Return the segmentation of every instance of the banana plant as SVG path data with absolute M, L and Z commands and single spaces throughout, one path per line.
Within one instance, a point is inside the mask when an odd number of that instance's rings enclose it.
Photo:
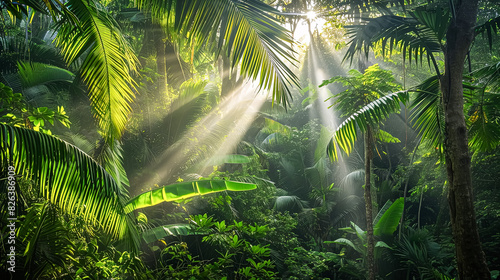
M 381 209 L 373 221 L 374 235 L 375 237 L 389 236 L 393 234 L 397 228 L 400 219 L 404 209 L 404 202 L 403 198 L 399 198 L 392 203 L 391 201 L 387 201 L 385 205 Z M 355 234 L 357 238 L 356 240 L 352 240 L 345 238 L 339 238 L 333 241 L 324 241 L 328 244 L 338 244 L 350 247 L 360 254 L 365 261 L 367 254 L 367 232 L 351 221 L 351 227 L 342 228 L 339 229 L 351 234 Z M 375 244 L 375 248 L 385 248 L 392 249 L 389 245 L 382 241 L 377 241 Z M 381 254 L 380 250 L 375 249 L 375 259 L 379 258 Z

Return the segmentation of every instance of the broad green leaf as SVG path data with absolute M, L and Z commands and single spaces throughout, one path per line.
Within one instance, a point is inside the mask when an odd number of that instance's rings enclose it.
M 222 191 L 243 191 L 252 190 L 258 187 L 254 184 L 220 180 L 199 180 L 201 181 L 186 182 L 165 186 L 139 195 L 130 200 L 125 207 L 125 212 L 129 213 L 135 210 L 142 208 L 156 205 L 163 202 L 175 201 L 188 198 L 199 195 L 204 195 Z
M 326 241 L 323 243 L 332 243 L 344 245 L 347 245 L 354 249 L 356 251 L 362 254 L 363 254 L 357 246 L 351 241 L 345 238 L 339 238 L 333 241 Z
M 192 230 L 192 226 L 189 224 L 170 224 L 149 229 L 141 233 L 143 240 L 148 244 L 168 236 L 185 236 L 189 235 L 198 234 Z
M 389 207 L 381 217 L 379 221 L 374 225 L 374 235 L 379 236 L 388 235 L 392 235 L 396 229 L 399 223 L 402 214 L 404 210 L 404 198 L 399 198 Z
M 210 159 L 210 164 L 213 165 L 220 165 L 225 163 L 236 164 L 243 164 L 248 163 L 250 162 L 250 158 L 248 156 L 235 154 L 230 154 L 232 155 L 215 156 Z

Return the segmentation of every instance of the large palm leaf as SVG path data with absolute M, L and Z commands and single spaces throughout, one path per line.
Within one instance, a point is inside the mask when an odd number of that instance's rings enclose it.
M 91 103 L 95 116 L 107 142 L 111 144 L 114 139 L 119 139 L 124 131 L 131 109 L 130 104 L 134 97 L 134 81 L 130 75 L 131 71 L 135 71 L 137 59 L 130 46 L 122 36 L 117 24 L 107 11 L 91 0 L 70 0 L 67 4 L 68 9 L 79 19 L 78 27 L 61 21 L 56 39 L 56 43 L 61 49 L 68 64 L 74 64 L 78 59 L 83 58 L 79 73 L 89 90 Z
M 410 17 L 403 17 L 392 15 L 386 15 L 376 18 L 368 19 L 362 24 L 348 27 L 351 40 L 348 44 L 350 45 L 343 60 L 349 59 L 352 60 L 357 52 L 363 52 L 368 56 L 369 48 L 380 42 L 384 56 L 386 51 L 392 52 L 393 48 L 398 48 L 402 50 L 403 58 L 409 57 L 410 63 L 412 59 L 417 63 L 422 61 L 425 54 L 430 67 L 431 61 L 436 72 L 439 73 L 439 69 L 436 61 L 435 54 L 440 53 L 444 50 L 443 40 L 450 20 L 449 14 L 441 10 L 431 11 L 420 9 L 410 13 Z
M 29 56 L 30 62 L 37 62 L 59 67 L 64 67 L 65 65 L 64 61 L 60 55 L 58 49 L 51 45 L 38 44 L 32 41 L 28 41 L 22 36 L 16 35 L 18 36 L 4 36 L 0 37 L 0 59 L 2 63 L 0 66 L 0 74 L 3 75 L 18 72 L 18 62 L 26 59 L 25 54 L 29 52 Z
M 16 74 L 4 75 L 4 78 L 13 89 L 15 92 L 21 92 L 28 103 L 35 104 L 45 99 L 45 102 L 50 103 L 50 94 L 56 93 L 62 90 L 69 90 L 74 78 L 74 74 L 67 70 L 59 67 L 47 64 L 34 62 L 30 63 L 26 62 L 18 62 L 18 71 Z
M 498 104 L 500 104 L 500 63 L 496 63 L 482 68 L 471 74 L 476 78 L 477 94 L 471 96 L 472 98 L 467 99 L 469 107 L 469 117 L 467 121 L 469 129 L 469 146 L 472 151 L 482 151 L 491 150 L 500 144 L 500 128 L 499 124 L 500 118 L 500 108 Z
M 299 84 L 297 79 L 285 62 L 294 62 L 290 46 L 292 39 L 289 32 L 281 26 L 273 16 L 277 11 L 263 2 L 256 0 L 241 1 L 235 0 L 222 0 L 218 1 L 204 0 L 189 0 L 185 1 L 163 0 L 140 0 L 136 3 L 142 10 L 149 11 L 156 20 L 174 21 L 174 30 L 190 38 L 199 45 L 208 45 L 213 47 L 219 52 L 224 50 L 230 58 L 232 67 L 240 66 L 242 74 L 259 81 L 261 88 L 272 90 L 273 99 L 286 104 L 290 96 L 290 86 Z
M 3 9 L 5 8 L 9 14 L 13 17 L 21 18 L 24 14 L 25 16 L 29 15 L 29 11 L 28 7 L 33 9 L 38 12 L 51 15 L 54 20 L 56 17 L 61 15 L 65 17 L 72 22 L 76 23 L 77 19 L 73 15 L 62 2 L 66 1 L 52 0 L 45 0 L 41 1 L 37 0 L 20 0 L 16 1 L 8 0 L 1 0 L 0 3 Z
M 338 153 L 340 148 L 341 149 L 348 154 L 352 151 L 359 131 L 364 132 L 369 128 L 367 127 L 378 125 L 381 121 L 386 119 L 389 115 L 399 111 L 401 107 L 400 103 L 407 104 L 409 100 L 409 91 L 400 91 L 386 95 L 372 102 L 360 109 L 341 123 L 334 133 L 327 147 L 327 152 L 331 160 L 337 160 L 339 156 Z
M 410 115 L 410 119 L 414 126 L 419 132 L 423 139 L 429 139 L 431 145 L 438 147 L 441 152 L 444 141 L 444 117 L 441 106 L 440 89 L 439 79 L 438 76 L 433 76 L 416 87 L 416 91 L 413 99 L 411 105 L 412 110 Z
M 78 215 L 88 222 L 101 227 L 115 238 L 123 238 L 133 226 L 126 217 L 123 210 L 123 205 L 119 198 L 121 194 L 120 189 L 113 178 L 94 160 L 77 148 L 52 136 L 26 129 L 0 124 L 0 159 L 4 168 L 10 165 L 14 166 L 17 174 L 25 178 L 35 180 L 39 187 L 41 195 L 55 205 L 62 209 L 64 213 Z

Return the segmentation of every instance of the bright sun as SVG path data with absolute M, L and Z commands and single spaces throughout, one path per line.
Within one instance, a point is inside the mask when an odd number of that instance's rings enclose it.
M 319 16 L 316 12 L 311 10 L 307 12 L 300 22 L 297 25 L 294 35 L 295 40 L 303 44 L 309 44 L 310 40 L 310 36 L 309 32 L 308 21 L 311 26 L 311 31 L 317 30 L 321 33 L 324 23 L 325 25 L 325 20 Z
M 311 20 L 315 19 L 317 15 L 316 12 L 312 11 L 309 11 L 306 13 L 307 19 Z

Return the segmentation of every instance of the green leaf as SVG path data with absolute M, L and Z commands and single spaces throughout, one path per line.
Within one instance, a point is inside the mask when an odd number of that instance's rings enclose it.
M 23 89 L 27 89 L 33 87 L 43 85 L 49 85 L 62 82 L 68 84 L 72 83 L 74 78 L 74 74 L 67 70 L 54 66 L 42 63 L 30 62 L 23 62 L 18 62 L 19 75 Z
M 130 200 L 125 207 L 125 212 L 128 213 L 138 209 L 155 205 L 163 202 L 174 201 L 200 195 L 204 195 L 222 191 L 243 191 L 252 190 L 258 187 L 254 184 L 220 180 L 199 180 L 201 181 L 185 182 L 166 186 L 139 195 Z
M 250 162 L 251 161 L 249 157 L 244 155 L 233 154 L 231 155 L 215 156 L 211 158 L 210 163 L 212 165 L 220 165 L 225 163 L 234 164 L 245 164 Z
M 390 114 L 398 112 L 401 108 L 400 103 L 407 104 L 409 100 L 409 91 L 400 91 L 386 95 L 368 104 L 350 116 L 343 122 L 339 126 L 334 133 L 327 147 L 327 153 L 332 161 L 338 160 L 339 155 L 338 154 L 340 149 L 349 154 L 352 150 L 357 137 L 357 131 L 360 130 L 362 132 L 366 131 L 367 127 L 372 125 L 376 125 L 381 121 L 387 118 Z
M 357 246 L 351 241 L 345 238 L 339 238 L 334 241 L 325 241 L 325 243 L 332 243 L 344 245 L 347 245 L 352 248 L 356 251 L 362 254 L 363 254 Z
M 123 238 L 127 235 L 134 234 L 135 228 L 130 218 L 123 212 L 123 205 L 120 200 L 121 192 L 114 179 L 96 162 L 89 156 L 74 146 L 55 137 L 27 129 L 0 124 L 0 158 L 4 171 L 9 164 L 14 167 L 16 173 L 24 178 L 33 180 L 39 188 L 40 194 L 50 202 L 58 207 L 65 213 L 72 215 L 77 215 L 85 221 L 101 228 L 115 238 Z
M 75 26 L 63 21 L 59 23 L 59 28 L 56 39 L 56 45 L 60 47 L 67 63 L 71 65 L 83 58 L 79 73 L 88 88 L 93 112 L 104 135 L 106 142 L 111 143 L 120 138 L 123 133 L 131 111 L 130 104 L 134 98 L 135 83 L 130 73 L 136 71 L 136 66 L 138 62 L 133 50 L 121 33 L 115 20 L 97 2 L 84 0 L 70 0 L 67 4 L 68 9 L 78 18 L 79 24 Z
M 290 45 L 294 42 L 291 33 L 284 28 L 275 16 L 279 11 L 259 0 L 221 0 L 217 1 L 207 0 L 187 0 L 183 1 L 165 0 L 139 0 L 136 5 L 142 10 L 150 12 L 154 20 L 161 22 L 174 22 L 173 32 L 177 32 L 187 37 L 196 45 L 215 49 L 217 54 L 224 52 L 230 59 L 232 68 L 239 67 L 242 75 L 258 81 L 261 89 L 270 90 L 275 101 L 281 102 L 286 105 L 291 97 L 291 86 L 299 87 L 298 78 L 287 65 L 287 62 L 295 63 L 293 56 L 294 52 Z
M 158 240 L 168 236 L 183 236 L 199 234 L 192 230 L 192 225 L 188 224 L 170 224 L 149 229 L 141 233 L 141 236 L 146 243 L 151 243 Z
M 386 131 L 380 129 L 377 131 L 376 138 L 383 143 L 400 143 L 401 141 L 397 138 L 392 135 Z
M 404 210 L 404 198 L 399 198 L 385 211 L 378 222 L 374 226 L 374 235 L 379 236 L 388 235 L 392 235 L 397 228 L 402 214 Z

